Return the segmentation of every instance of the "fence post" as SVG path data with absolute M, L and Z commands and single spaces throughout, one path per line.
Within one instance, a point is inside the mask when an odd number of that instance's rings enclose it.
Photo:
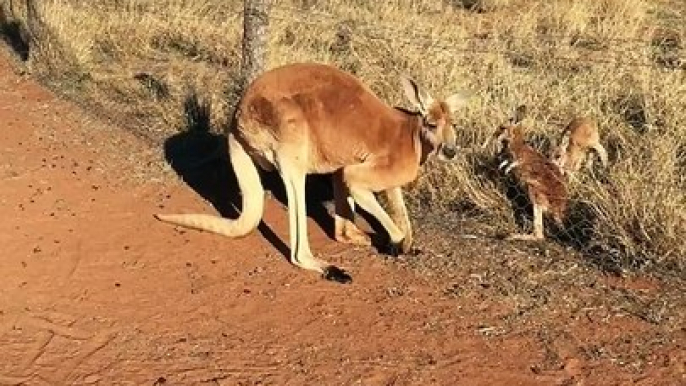
M 271 0 L 244 0 L 244 12 L 242 48 L 241 87 L 243 90 L 265 69 L 265 60 L 267 51 L 268 37 L 269 11 L 271 4 Z

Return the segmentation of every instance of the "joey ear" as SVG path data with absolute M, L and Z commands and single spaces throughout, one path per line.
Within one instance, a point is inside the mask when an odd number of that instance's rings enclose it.
M 564 151 L 565 153 L 569 145 L 570 137 L 569 135 L 565 134 L 562 138 L 559 145 L 560 150 Z
M 460 108 L 464 107 L 475 94 L 475 93 L 467 90 L 463 90 L 463 91 L 455 93 L 446 98 L 445 102 L 451 114 L 456 113 Z
M 496 136 L 497 143 L 501 143 L 505 140 L 509 140 L 512 136 L 512 127 L 503 127 L 500 131 Z
M 427 115 L 428 109 L 434 101 L 431 95 L 424 90 L 411 78 L 405 75 L 400 75 L 400 81 L 406 97 L 409 101 L 422 115 Z
M 495 142 L 498 147 L 499 144 L 505 136 L 506 134 L 506 128 L 502 126 L 493 131 L 491 134 L 488 135 L 486 139 L 481 146 L 482 149 L 486 149 L 491 143 Z
M 511 120 L 512 124 L 517 124 L 522 122 L 526 116 L 527 114 L 527 106 L 522 104 L 517 107 Z

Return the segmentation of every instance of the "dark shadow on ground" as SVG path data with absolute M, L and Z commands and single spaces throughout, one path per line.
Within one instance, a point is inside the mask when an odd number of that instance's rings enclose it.
M 469 157 L 469 161 L 472 165 L 475 174 L 493 182 L 504 192 L 513 214 L 515 222 L 518 228 L 523 230 L 532 223 L 533 215 L 533 209 L 532 205 L 529 201 L 526 189 L 516 180 L 512 172 L 505 176 L 502 170 L 499 170 L 499 165 L 504 161 L 509 160 L 504 149 L 494 155 L 476 154 Z M 505 238 L 507 234 L 499 234 L 497 238 Z
M 23 32 L 21 23 L 10 15 L 5 7 L 0 6 L 0 38 L 19 56 L 22 61 L 28 60 L 30 51 L 29 39 L 26 36 L 25 30 Z

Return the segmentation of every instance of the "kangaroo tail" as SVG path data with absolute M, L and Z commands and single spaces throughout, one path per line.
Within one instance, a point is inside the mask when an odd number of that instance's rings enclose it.
M 161 221 L 190 228 L 214 233 L 230 237 L 241 237 L 246 235 L 257 227 L 262 217 L 264 208 L 264 191 L 256 165 L 248 154 L 243 145 L 236 138 L 232 132 L 228 137 L 229 153 L 232 165 L 237 178 L 242 197 L 242 211 L 239 217 L 233 220 L 211 215 L 201 214 L 155 214 L 154 217 Z

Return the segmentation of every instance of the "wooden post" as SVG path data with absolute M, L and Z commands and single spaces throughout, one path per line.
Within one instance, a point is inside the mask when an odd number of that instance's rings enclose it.
M 269 10 L 271 5 L 271 0 L 244 0 L 244 28 L 242 46 L 241 89 L 245 89 L 265 68 L 268 39 Z

